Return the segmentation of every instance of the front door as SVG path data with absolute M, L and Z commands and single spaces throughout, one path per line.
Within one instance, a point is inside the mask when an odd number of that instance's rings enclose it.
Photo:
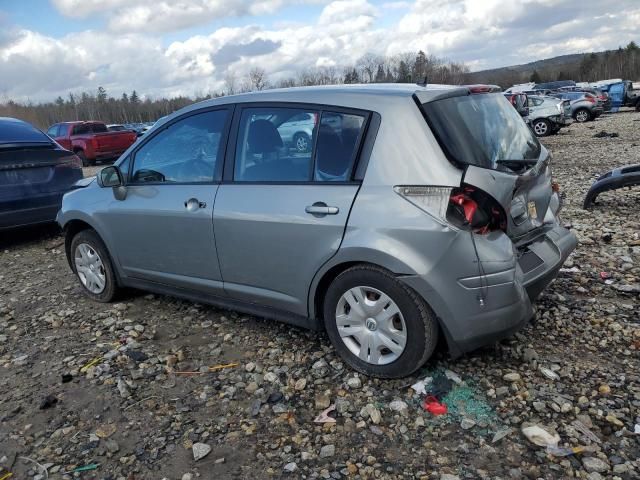
M 365 114 L 323 111 L 319 108 L 244 107 L 237 121 L 237 135 L 232 178 L 220 185 L 214 211 L 214 225 L 222 275 L 227 295 L 233 298 L 286 310 L 306 317 L 308 292 L 312 279 L 321 266 L 335 254 L 341 243 L 350 209 L 359 187 L 352 179 L 352 171 L 366 118 Z M 303 116 L 309 120 L 304 126 L 310 142 L 310 149 L 302 149 L 287 139 L 296 137 L 293 123 Z
M 117 260 L 127 276 L 172 286 L 193 289 L 212 294 L 223 294 L 221 275 L 217 257 L 213 227 L 213 208 L 218 188 L 229 114 L 227 108 L 192 114 L 178 119 L 145 141 L 132 155 L 126 182 L 126 199 L 113 201 L 105 216 L 106 227 L 112 232 Z

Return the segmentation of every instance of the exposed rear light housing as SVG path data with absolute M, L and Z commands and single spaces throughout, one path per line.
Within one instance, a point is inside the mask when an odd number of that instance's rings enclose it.
M 393 189 L 401 196 L 428 214 L 440 223 L 447 226 L 451 226 L 464 230 L 471 230 L 475 233 L 485 234 L 498 230 L 506 231 L 507 221 L 505 212 L 495 199 L 482 190 L 466 185 L 460 187 L 410 186 L 397 186 Z

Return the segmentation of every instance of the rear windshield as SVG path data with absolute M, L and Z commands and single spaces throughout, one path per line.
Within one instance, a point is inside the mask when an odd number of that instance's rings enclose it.
M 75 125 L 73 132 L 73 134 L 77 135 L 93 133 L 99 133 L 108 132 L 107 128 L 105 124 L 97 123 L 82 123 L 84 124 Z
M 45 134 L 28 123 L 15 119 L 8 118 L 4 119 L 0 119 L 0 144 L 21 143 L 43 143 L 50 144 L 51 140 Z
M 429 124 L 444 152 L 453 163 L 494 169 L 502 162 L 529 160 L 538 160 L 541 150 L 540 143 L 517 111 L 501 93 L 493 94 L 475 94 L 453 97 L 426 103 L 423 107 Z

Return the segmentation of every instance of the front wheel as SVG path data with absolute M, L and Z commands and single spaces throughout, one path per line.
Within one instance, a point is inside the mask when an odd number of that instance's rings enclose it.
M 72 267 L 86 295 L 99 302 L 106 303 L 112 301 L 118 293 L 118 288 L 111 260 L 105 245 L 97 234 L 92 230 L 83 230 L 74 237 L 71 243 Z
M 325 296 L 323 313 L 327 333 L 334 347 L 345 362 L 356 370 L 368 375 L 383 378 L 400 378 L 411 374 L 421 367 L 432 354 L 436 346 L 438 338 L 438 326 L 434 315 L 423 299 L 414 291 L 387 271 L 374 266 L 361 265 L 350 268 L 338 276 L 330 285 Z
M 591 114 L 588 109 L 582 108 L 575 112 L 574 117 L 574 118 L 577 122 L 582 123 L 589 121 L 591 118 Z
M 549 122 L 545 119 L 536 119 L 533 124 L 533 129 L 536 136 L 540 137 L 544 137 L 549 135 L 551 131 L 551 126 Z

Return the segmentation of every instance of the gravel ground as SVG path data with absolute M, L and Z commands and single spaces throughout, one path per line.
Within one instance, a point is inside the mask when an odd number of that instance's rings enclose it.
M 563 272 L 538 300 L 538 321 L 507 341 L 452 362 L 442 352 L 417 375 L 398 381 L 371 380 L 349 370 L 335 355 L 326 337 L 261 319 L 160 296 L 131 292 L 119 303 L 104 306 L 86 299 L 66 263 L 62 239 L 55 229 L 31 229 L 2 235 L 0 255 L 0 465 L 14 473 L 13 478 L 190 479 L 199 478 L 381 478 L 474 479 L 639 478 L 640 435 L 632 433 L 640 418 L 640 319 L 638 296 L 640 280 L 640 198 L 638 190 L 605 193 L 592 211 L 581 211 L 582 198 L 596 175 L 614 166 L 640 162 L 640 113 L 624 112 L 584 125 L 573 125 L 558 136 L 543 140 L 553 150 L 555 175 L 567 197 L 563 217 L 579 235 L 580 245 Z M 422 397 L 409 386 L 428 375 L 452 390 L 445 399 L 450 413 L 436 417 L 421 408 Z M 560 437 L 559 449 L 548 451 L 527 439 L 521 429 L 534 425 Z M 336 404 L 336 423 L 316 424 L 313 419 L 330 404 Z M 456 373 L 463 384 L 442 380 L 446 368 Z M 593 138 L 601 130 L 618 133 L 618 138 Z M 565 447 L 586 446 L 585 451 L 568 455 Z M 208 366 L 238 363 L 230 367 L 209 372 Z M 65 475 L 78 467 L 90 467 L 95 469 Z

